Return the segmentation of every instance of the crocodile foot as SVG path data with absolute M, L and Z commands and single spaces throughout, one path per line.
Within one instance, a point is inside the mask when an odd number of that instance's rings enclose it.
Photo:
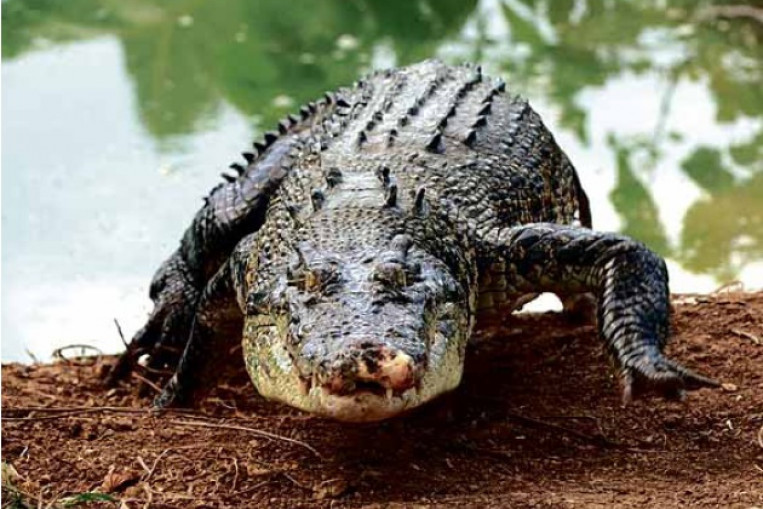
M 167 408 L 172 407 L 181 407 L 186 406 L 192 396 L 192 392 L 183 386 L 179 384 L 177 375 L 175 373 L 165 385 L 159 395 L 154 398 L 151 409 L 155 412 L 161 412 Z
M 719 387 L 719 383 L 712 379 L 696 373 L 665 357 L 660 353 L 653 353 L 630 359 L 628 363 L 622 370 L 623 391 L 622 396 L 623 406 L 627 405 L 635 399 L 650 394 L 658 394 L 667 399 L 676 400 L 684 400 L 686 391 L 709 387 Z
M 106 386 L 112 386 L 128 377 L 140 366 L 148 379 L 155 379 L 164 371 L 173 370 L 181 355 L 188 339 L 196 303 L 199 293 L 189 281 L 182 264 L 172 257 L 159 269 L 151 285 L 150 295 L 155 305 L 145 325 L 135 335 L 125 351 L 107 374 L 105 380 Z

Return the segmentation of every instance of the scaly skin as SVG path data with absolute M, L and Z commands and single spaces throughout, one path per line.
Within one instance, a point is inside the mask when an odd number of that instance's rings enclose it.
M 184 237 L 179 250 L 162 266 L 151 287 L 156 309 L 111 374 L 111 382 L 127 374 L 136 357 L 147 352 L 150 367 L 174 366 L 175 373 L 154 405 L 188 404 L 199 385 L 207 384 L 238 340 L 243 325 L 244 362 L 259 393 L 311 412 L 353 422 L 384 419 L 421 404 L 459 385 L 466 346 L 475 323 L 504 318 L 531 295 L 551 290 L 568 300 L 591 293 L 596 299 L 600 334 L 622 374 L 624 401 L 648 392 L 681 398 L 683 391 L 717 384 L 663 357 L 669 322 L 667 272 L 661 259 L 641 244 L 621 236 L 591 231 L 590 210 L 575 170 L 534 111 L 521 98 L 507 96 L 504 83 L 486 79 L 475 66 L 451 67 L 431 60 L 411 67 L 377 73 L 302 109 L 300 118 L 287 119 L 247 159 L 240 175 L 213 191 Z M 167 347 L 184 347 L 182 356 L 167 354 Z

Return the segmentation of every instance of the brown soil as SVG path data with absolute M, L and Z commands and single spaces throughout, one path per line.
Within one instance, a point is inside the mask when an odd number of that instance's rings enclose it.
M 192 412 L 175 411 L 158 417 L 145 413 L 149 397 L 138 397 L 133 384 L 106 391 L 100 386 L 98 374 L 113 358 L 32 366 L 10 365 L 2 367 L 2 454 L 20 475 L 12 481 L 33 507 L 81 493 L 108 492 L 126 507 L 288 507 L 511 506 L 763 507 L 763 293 L 684 297 L 675 305 L 675 338 L 668 352 L 682 362 L 722 381 L 725 388 L 692 393 L 685 403 L 648 400 L 621 409 L 617 384 L 591 326 L 573 326 L 556 314 L 519 315 L 503 341 L 478 342 L 469 352 L 464 380 L 458 391 L 404 417 L 373 425 L 347 425 L 323 420 L 259 398 L 241 373 L 227 379 Z M 4 504 L 19 497 L 6 486 Z

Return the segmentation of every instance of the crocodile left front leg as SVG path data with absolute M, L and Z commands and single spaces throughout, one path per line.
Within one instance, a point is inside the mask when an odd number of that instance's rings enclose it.
M 519 293 L 552 292 L 563 295 L 590 292 L 596 296 L 599 331 L 622 374 L 624 404 L 644 393 L 655 392 L 669 398 L 681 398 L 686 390 L 718 386 L 717 382 L 693 372 L 664 356 L 663 351 L 669 337 L 669 317 L 670 311 L 667 269 L 663 260 L 642 244 L 621 235 L 596 232 L 589 229 L 549 223 L 538 223 L 514 227 L 501 232 L 497 242 L 488 243 L 483 251 L 483 266 L 496 278 L 504 277 L 510 290 Z
M 216 379 L 227 366 L 235 365 L 237 357 L 232 357 L 232 351 L 239 346 L 243 324 L 243 312 L 237 297 L 240 289 L 243 285 L 250 255 L 255 245 L 256 234 L 249 234 L 239 243 L 230 257 L 210 280 L 201 293 L 195 308 L 189 333 L 182 355 L 173 374 L 153 403 L 154 408 L 159 409 L 171 406 L 189 406 L 193 401 L 197 391 L 205 386 L 213 386 Z M 242 357 L 238 354 L 238 363 Z
M 225 262 L 239 241 L 249 234 L 257 231 L 263 223 L 270 197 L 287 173 L 289 152 L 300 143 L 298 136 L 286 135 L 274 142 L 258 159 L 253 161 L 238 179 L 219 185 L 211 192 L 185 232 L 177 249 L 161 266 L 152 280 L 149 295 L 155 306 L 143 328 L 139 330 L 108 374 L 106 380 L 107 385 L 113 385 L 130 375 L 138 359 L 146 353 L 150 374 L 169 366 L 174 367 L 186 346 L 197 307 L 207 284 Z

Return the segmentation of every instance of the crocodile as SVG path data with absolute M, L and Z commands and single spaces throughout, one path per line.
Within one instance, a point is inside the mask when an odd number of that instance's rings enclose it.
M 345 421 L 376 421 L 407 411 L 457 387 L 462 376 L 466 346 L 477 325 L 500 323 L 528 300 L 542 292 L 556 293 L 570 310 L 588 296 L 594 307 L 598 332 L 620 375 L 624 403 L 648 394 L 681 399 L 688 390 L 717 386 L 717 382 L 684 367 L 662 354 L 669 337 L 669 290 L 666 263 L 643 244 L 623 235 L 592 230 L 590 207 L 575 169 L 527 100 L 509 93 L 503 80 L 488 77 L 474 64 L 452 66 L 429 60 L 408 67 L 379 71 L 302 107 L 297 115 L 289 115 L 259 141 L 208 195 L 176 250 L 159 268 L 149 287 L 154 309 L 109 374 L 110 384 L 124 378 L 138 364 L 174 372 L 154 401 L 155 408 L 189 404 L 240 348 L 250 378 L 261 395 L 315 414 Z

